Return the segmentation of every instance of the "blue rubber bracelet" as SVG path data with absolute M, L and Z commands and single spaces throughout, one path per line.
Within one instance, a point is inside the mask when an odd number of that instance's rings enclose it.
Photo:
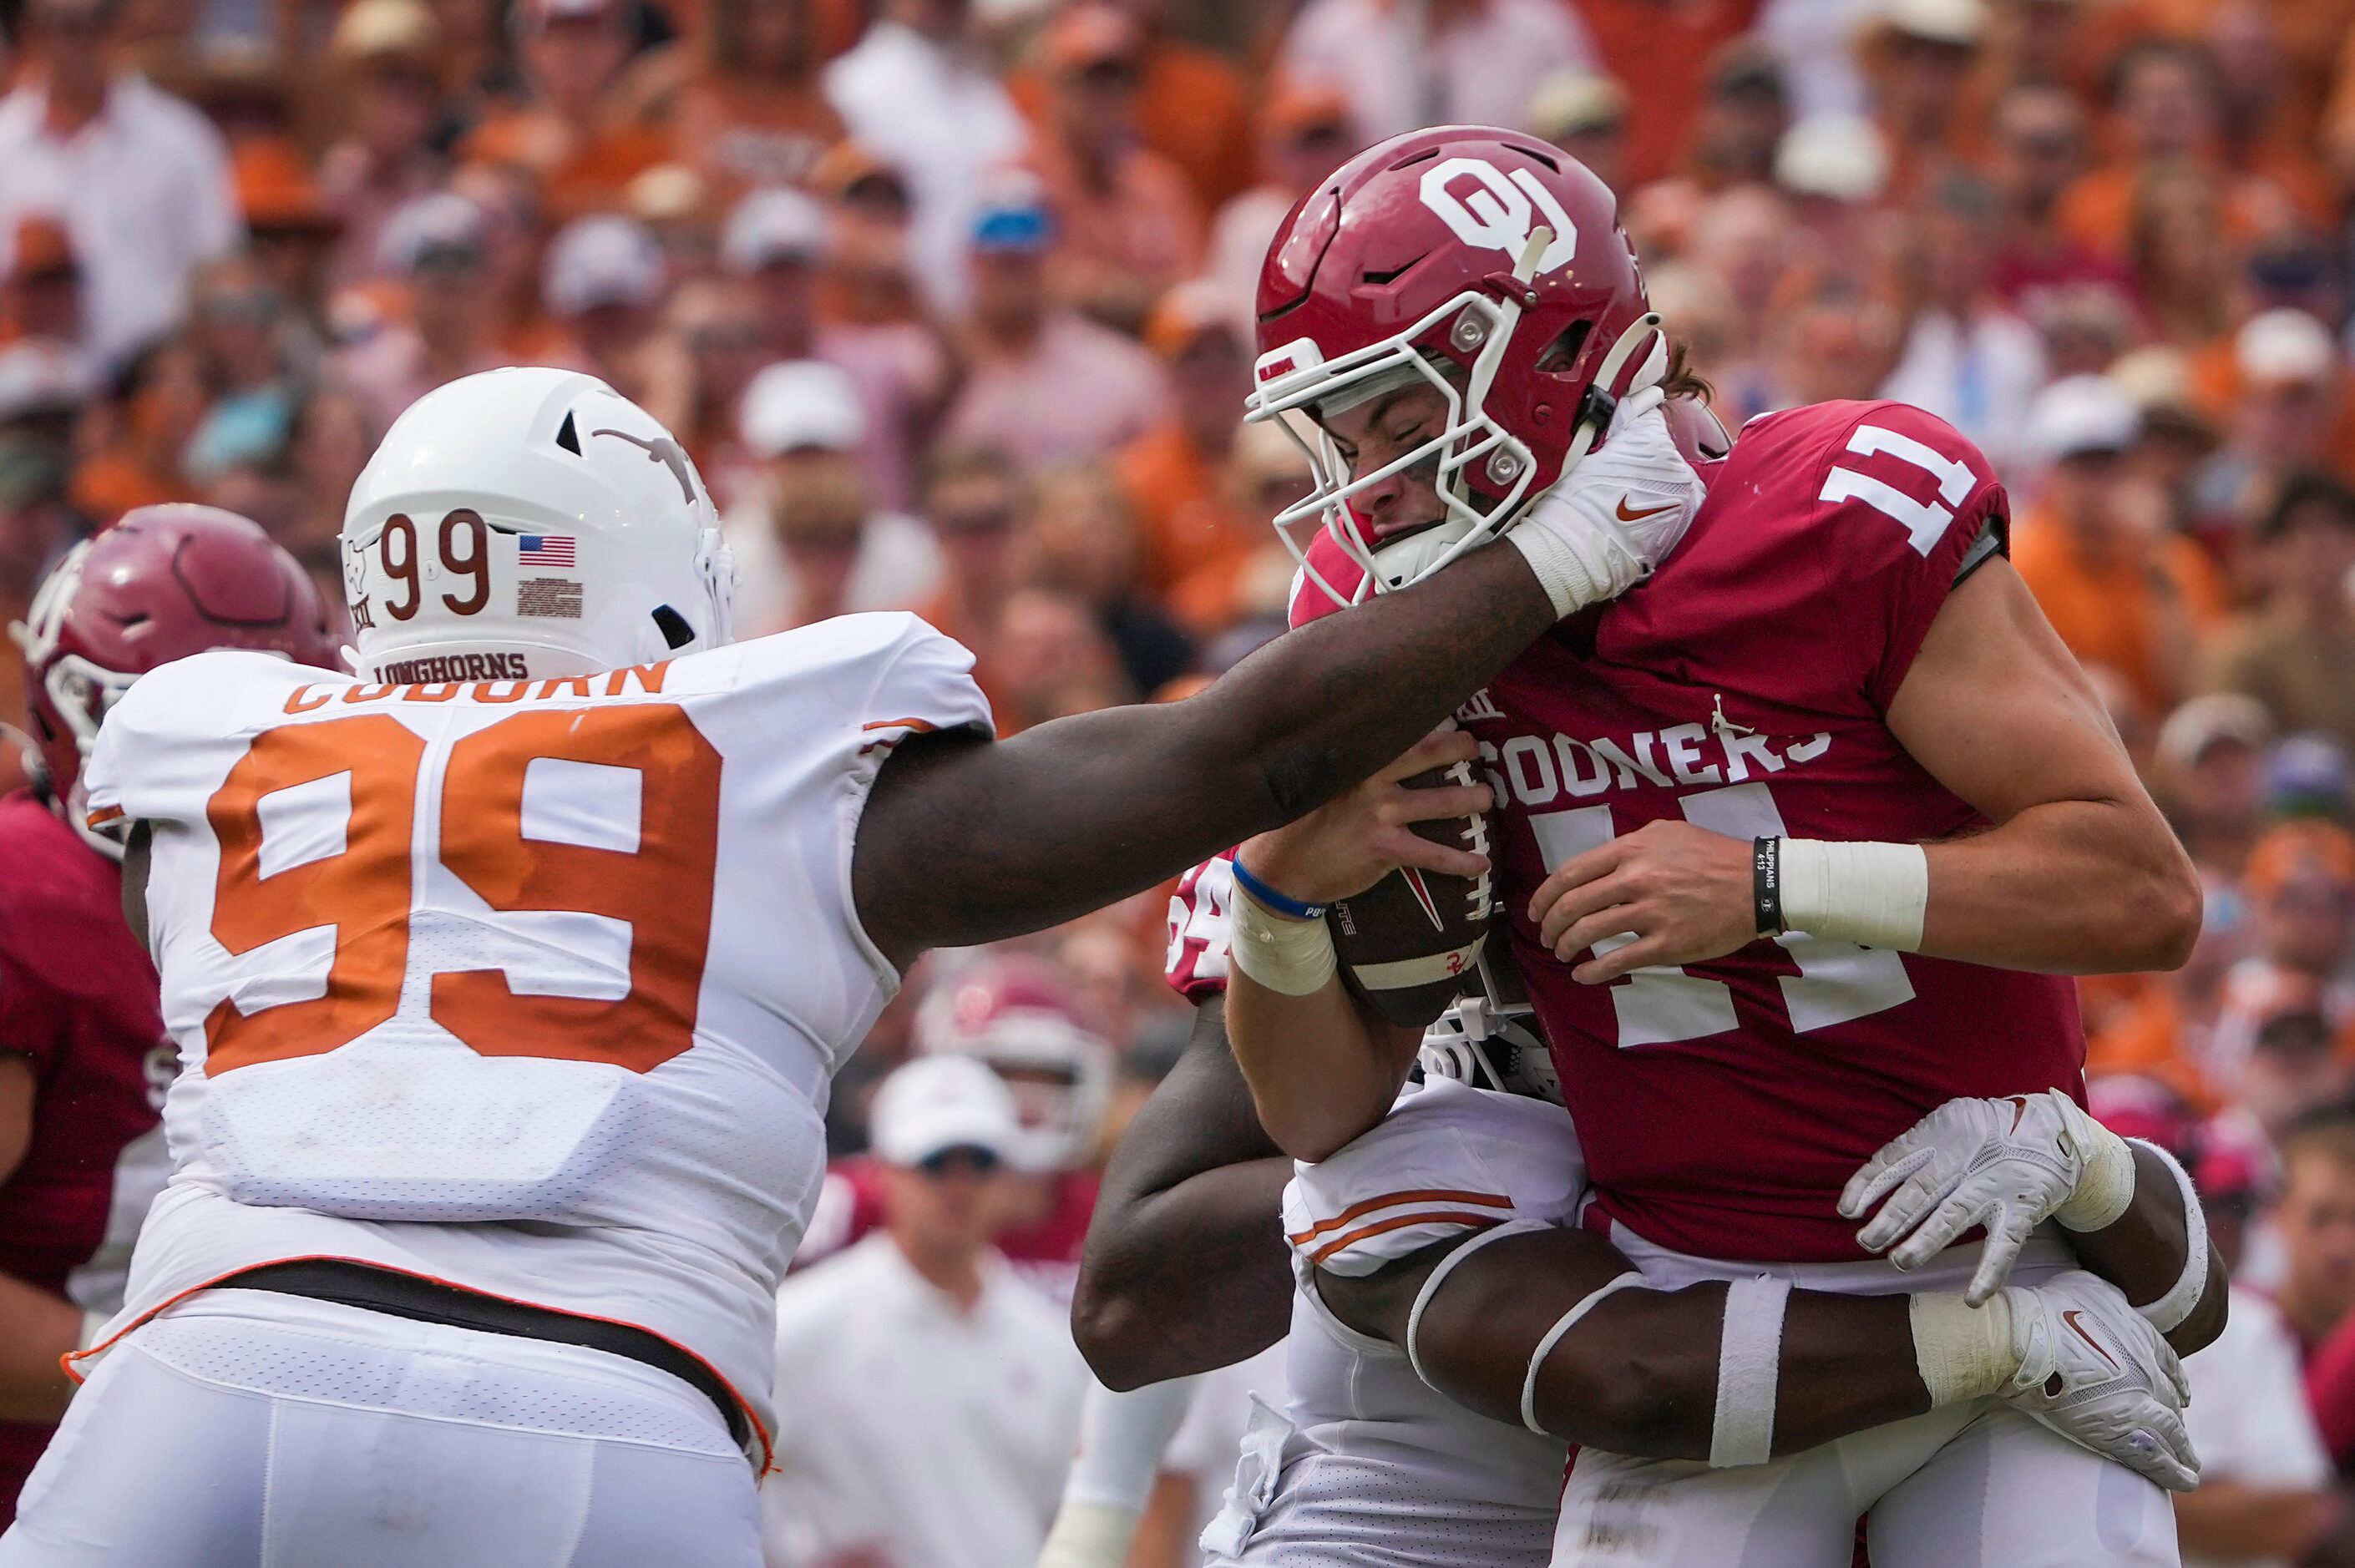
M 1323 918 L 1327 906 L 1302 902 L 1278 891 L 1250 872 L 1237 856 L 1232 862 L 1235 881 L 1255 900 L 1273 912 L 1302 920 L 1315 920 Z

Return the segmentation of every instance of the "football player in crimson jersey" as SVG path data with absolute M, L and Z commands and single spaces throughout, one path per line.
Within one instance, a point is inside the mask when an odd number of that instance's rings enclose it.
M 2085 1118 L 2073 972 L 2172 967 L 2199 927 L 2199 885 L 2079 673 L 2003 556 L 2007 501 L 1980 453 L 1939 419 L 1895 403 L 1840 403 L 1753 420 L 1716 472 L 1684 538 L 1630 594 L 1565 621 L 1456 715 L 1494 789 L 1507 939 L 1544 1025 L 1593 1179 L 1591 1219 L 1650 1279 L 1733 1280 L 1766 1263 L 1804 1282 L 1865 1293 L 1909 1285 L 1877 1252 L 1987 1304 L 2016 1260 L 2030 1280 L 2066 1266 L 2066 1243 L 2114 1223 L 2141 1179 L 2171 1180 Z M 1280 229 L 1261 280 L 1262 357 L 1252 412 L 1309 429 L 1322 482 L 1294 521 L 1322 513 L 1295 620 L 1405 584 L 1497 530 L 1565 463 L 1607 461 L 1646 428 L 1613 412 L 1670 368 L 1607 190 L 1553 150 L 1510 133 L 1449 128 L 1395 138 L 1338 170 Z M 1824 1561 L 1859 1512 L 1873 1516 L 1879 1562 L 2028 1562 L 2062 1538 L 2073 1562 L 2171 1562 L 2171 1517 L 2158 1489 L 2081 1467 L 2078 1491 L 1959 1533 L 1990 1475 L 2047 1481 L 2062 1471 L 2050 1433 L 2005 1410 L 1961 1423 L 1935 1413 L 1881 1429 L 1889 1460 L 1843 1478 L 1804 1521 L 1767 1516 L 1779 1466 L 1719 1471 L 1582 1453 L 1565 1495 L 1561 1542 L 1619 1541 L 1615 1561 Z M 1380 1120 L 1417 1044 L 1351 1001 L 1305 912 L 1371 881 L 1363 821 L 1344 810 L 1242 845 L 1230 1027 L 1268 1131 L 1296 1158 L 1322 1160 Z M 2206 1270 L 2135 1299 L 2181 1322 L 2198 1302 Z M 1648 516 L 1676 493 L 1629 468 L 1620 517 Z M 1518 285 L 1525 306 L 1500 346 L 1480 302 Z M 1499 257 L 1533 249 L 1549 238 L 1532 280 L 1498 272 Z M 1915 1134 L 1913 1124 L 1949 1100 L 1980 1104 Z M 1986 1221 L 1984 1253 L 1938 1254 Z M 1991 1170 L 2019 1190 L 1998 1203 L 1976 1181 Z
M 1167 978 L 1199 1009 L 1195 1034 L 1178 1065 L 1141 1110 L 1109 1169 L 1073 1318 L 1077 1339 L 1100 1374 L 1129 1393 L 1132 1409 L 1082 1425 L 1081 1457 L 1039 1568 L 1114 1568 L 1191 1374 L 1251 1353 L 1288 1330 L 1289 1403 L 1262 1414 L 1210 1546 L 1211 1561 L 1275 1568 L 1419 1563 L 1440 1568 L 1537 1568 L 1552 1550 L 1564 1439 L 1625 1453 L 1700 1458 L 1710 1453 L 1724 1296 L 1645 1281 L 1600 1234 L 1562 1226 L 1582 1182 L 1580 1152 L 1527 1013 L 1496 965 L 1424 1039 L 1422 1086 L 1411 1086 L 1375 1130 L 1317 1166 L 1283 1160 L 1259 1124 L 1222 1032 L 1234 873 L 1224 856 L 1189 873 L 1171 903 Z M 1816 1463 L 1876 1465 L 1866 1429 L 1929 1398 L 1912 1302 L 1801 1290 L 1789 1299 L 1772 1436 L 1784 1453 L 1822 1442 Z M 2013 1396 L 2057 1370 L 2071 1390 L 2054 1407 L 2063 1434 L 2177 1485 L 2188 1478 L 2169 1359 L 2119 1292 L 2080 1272 L 2009 1293 L 2020 1322 L 2078 1322 L 2135 1360 L 2148 1353 L 2157 1381 L 2112 1367 L 2072 1334 L 2047 1336 L 2043 1349 L 2078 1353 L 2056 1365 L 2024 1334 Z M 2184 1186 L 2141 1190 L 2098 1253 L 2134 1263 L 2120 1277 L 2176 1277 L 2189 1261 Z M 1412 815 L 1430 807 L 1373 787 L 1366 800 Z M 1924 1324 L 1957 1308 L 1959 1292 L 1923 1302 Z M 1385 773 L 1411 774 L 1434 759 L 1434 741 Z M 2095 1467 L 2090 1456 L 2062 1449 L 2062 1474 Z M 1452 1278 L 1433 1280 L 1434 1254 L 1455 1258 Z M 2131 1439 L 2140 1430 L 2161 1441 L 2147 1454 Z
M 59 1362 L 81 1341 L 86 1322 L 102 1321 L 121 1306 L 132 1240 L 170 1168 L 159 1125 L 160 1104 L 177 1064 L 159 1013 L 155 968 L 122 917 L 120 844 L 81 826 L 81 764 L 107 707 L 146 669 L 214 647 L 256 648 L 317 663 L 333 652 L 323 606 L 307 575 L 252 522 L 209 507 L 168 505 L 137 509 L 60 560 L 12 633 L 25 654 L 35 786 L 0 800 L 0 1525 L 13 1517 L 17 1492 L 65 1408 L 72 1387 Z
M 1031 1143 L 1014 1217 L 993 1243 L 1020 1276 L 1059 1302 L 1069 1303 L 1100 1181 L 1092 1162 L 1113 1075 L 1111 1046 L 1082 1020 L 1078 1003 L 1051 965 L 1028 954 L 987 954 L 940 980 L 912 1022 L 917 1051 L 975 1055 L 1008 1083 Z M 840 1160 L 830 1170 L 794 1267 L 806 1267 L 858 1240 L 883 1224 L 881 1169 L 869 1156 Z

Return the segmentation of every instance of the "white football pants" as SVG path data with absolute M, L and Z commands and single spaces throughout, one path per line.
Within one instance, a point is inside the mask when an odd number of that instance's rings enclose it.
M 1703 1463 L 1629 1458 L 1587 1448 L 1577 1453 L 1562 1495 L 1551 1568 L 1850 1568 L 1858 1519 L 1865 1519 L 1871 1568 L 2178 1568 L 2172 1502 L 2157 1485 L 2072 1443 L 1995 1399 L 1932 1411 L 1762 1465 L 1714 1469 Z M 1660 1289 L 1744 1274 L 1776 1273 L 1806 1287 L 1864 1294 L 1962 1287 L 1977 1258 L 1977 1242 L 1957 1246 L 1910 1275 L 1883 1263 L 1781 1266 L 1727 1264 L 1666 1252 L 1615 1226 L 1612 1239 Z M 2032 1237 L 2011 1276 L 2028 1284 L 2074 1263 L 2062 1242 Z
M 646 1568 L 658 1564 L 755 1568 L 761 1563 L 755 1477 L 709 1400 L 684 1383 L 629 1359 L 591 1350 L 444 1326 L 267 1292 L 215 1289 L 192 1298 L 129 1335 L 100 1359 L 23 1490 L 16 1523 L 0 1542 L 0 1568 Z

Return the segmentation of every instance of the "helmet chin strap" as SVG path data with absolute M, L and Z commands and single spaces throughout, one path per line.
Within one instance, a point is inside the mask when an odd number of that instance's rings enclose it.
M 1630 394 L 1658 384 L 1666 376 L 1668 361 L 1666 334 L 1660 332 L 1661 318 L 1657 312 L 1645 314 L 1630 324 L 1608 351 L 1592 384 L 1582 411 L 1582 418 L 1561 463 L 1561 475 L 1565 477 L 1603 439 L 1621 400 Z M 1625 387 L 1614 393 L 1613 387 L 1648 334 L 1651 342 L 1644 364 Z

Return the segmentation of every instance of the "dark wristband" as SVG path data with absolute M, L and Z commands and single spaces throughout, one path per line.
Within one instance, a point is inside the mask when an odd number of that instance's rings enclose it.
M 1273 912 L 1301 920 L 1315 920 L 1323 918 L 1327 906 L 1302 902 L 1280 892 L 1250 872 L 1237 854 L 1231 863 L 1236 882 L 1255 900 Z
M 1779 859 L 1780 837 L 1763 836 L 1753 839 L 1753 878 L 1755 928 L 1761 937 L 1783 934 L 1786 928 L 1784 923 Z

